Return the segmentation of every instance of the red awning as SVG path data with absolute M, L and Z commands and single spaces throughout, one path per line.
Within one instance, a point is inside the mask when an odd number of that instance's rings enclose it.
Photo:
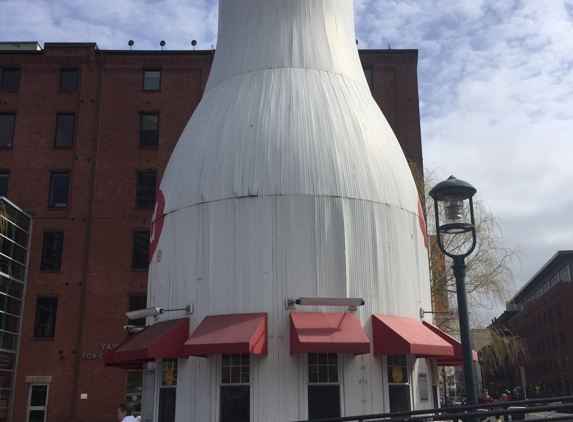
M 141 370 L 142 366 L 145 362 L 152 361 L 150 359 L 143 361 L 139 361 L 123 362 L 118 360 L 115 352 L 120 348 L 133 339 L 135 336 L 140 334 L 141 332 L 133 336 L 128 338 L 109 351 L 104 355 L 104 360 L 105 366 L 110 367 L 115 367 L 121 369 L 130 369 Z
M 439 328 L 433 324 L 425 321 L 423 321 L 423 325 L 439 336 L 453 346 L 454 350 L 454 354 L 451 358 L 438 359 L 437 363 L 441 366 L 459 366 L 463 365 L 462 353 L 462 349 L 461 344 L 458 340 L 446 333 Z M 478 355 L 476 351 L 472 351 L 473 361 L 478 362 Z
M 290 354 L 305 353 L 342 353 L 365 354 L 370 352 L 370 342 L 356 316 L 349 313 L 290 313 Z
M 268 350 L 267 341 L 267 313 L 254 313 L 252 314 L 238 314 L 214 315 L 205 317 L 193 333 L 184 344 L 184 351 L 187 356 L 198 356 L 203 357 L 214 354 L 228 354 L 237 353 L 267 355 Z
M 139 333 L 112 350 L 115 363 L 120 364 L 132 364 L 135 362 L 144 362 L 153 360 L 157 358 L 185 358 L 189 357 L 183 351 L 183 345 L 189 334 L 189 318 L 179 319 L 159 322 L 147 327 Z
M 452 345 L 425 326 L 417 320 L 411 318 L 385 315 L 372 315 L 372 321 L 374 352 L 375 356 L 408 354 L 412 354 L 421 357 L 431 357 L 435 358 L 440 357 L 447 358 L 453 356 L 454 352 Z

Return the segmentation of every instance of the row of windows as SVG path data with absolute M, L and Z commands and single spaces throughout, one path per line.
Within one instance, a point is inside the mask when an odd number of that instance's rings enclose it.
M 57 311 L 58 307 L 58 297 L 38 297 L 36 301 L 36 310 L 33 337 L 37 339 L 50 339 L 55 337 Z M 147 304 L 147 298 L 143 295 L 133 295 L 129 297 L 129 311 L 131 311 L 145 308 Z M 135 320 L 128 320 L 128 325 L 145 326 L 145 318 Z M 17 332 L 16 328 L 13 332 Z
M 550 373 L 562 373 L 565 368 L 562 364 L 561 359 L 551 359 L 547 360 L 536 362 L 527 366 L 526 369 L 528 374 L 533 377 L 546 375 Z
M 42 249 L 41 270 L 52 271 L 61 269 L 64 243 L 64 232 L 44 232 Z M 149 264 L 149 255 L 150 231 L 133 231 L 132 264 L 132 269 L 138 270 L 147 269 Z
M 155 197 L 157 178 L 155 170 L 143 171 L 137 173 L 135 200 L 135 209 L 153 209 L 155 201 Z M 69 203 L 70 172 L 52 172 L 50 178 L 50 185 L 48 199 L 48 208 L 67 208 Z M 8 192 L 9 171 L 0 171 L 0 196 L 7 196 Z
M 59 148 L 71 148 L 73 145 L 76 120 L 76 114 L 72 113 L 57 113 L 56 118 L 56 124 L 54 140 L 54 147 Z M 155 112 L 151 113 L 140 113 L 140 128 L 139 147 L 157 147 L 159 138 L 159 113 Z M 2 113 L 0 116 L 0 148 L 4 148 L 8 149 L 13 147 L 16 117 L 16 113 Z
M 21 69 L 17 68 L 2 68 L 2 73 L 0 81 L 0 90 L 9 90 L 11 91 L 18 90 L 20 86 L 20 81 Z M 78 69 L 62 69 L 60 72 L 60 80 L 59 89 L 62 91 L 74 91 L 78 89 L 78 85 L 79 73 Z
M 516 333 L 522 337 L 527 337 L 536 333 L 540 330 L 544 330 L 544 327 L 549 327 L 555 320 L 555 318 L 560 319 L 563 317 L 562 307 L 560 303 L 556 303 L 554 309 L 553 307 L 549 307 L 546 312 L 541 313 L 537 316 L 533 316 L 531 321 L 525 323 L 516 329 Z
M 521 301 L 518 305 L 518 309 L 522 310 L 528 302 L 533 302 L 538 299 L 552 287 L 558 283 L 559 281 L 564 282 L 571 282 L 571 278 L 568 265 L 566 265 L 556 272 L 539 286 L 536 291 L 532 293 L 525 299 Z
M 2 72 L 0 80 L 0 90 L 17 91 L 20 86 L 21 68 L 2 68 Z M 60 78 L 59 89 L 62 91 L 75 91 L 78 89 L 79 75 L 79 69 L 60 69 Z M 143 70 L 143 90 L 155 91 L 160 90 L 161 82 L 161 70 Z
M 559 334 L 559 338 L 555 336 L 548 340 L 539 342 L 531 347 L 530 346 L 532 356 L 536 356 L 541 355 L 556 349 L 559 347 L 566 347 L 566 334 L 563 332 Z
M 338 354 L 312 353 L 308 355 L 307 373 L 308 377 L 308 419 L 337 418 L 341 417 L 341 403 Z M 250 354 L 222 354 L 221 359 L 220 398 L 219 402 L 220 422 L 250 422 Z M 406 360 L 406 356 L 388 356 L 388 374 L 395 373 L 394 378 L 389 378 L 390 407 L 392 412 L 410 409 L 410 402 Z M 162 366 L 159 400 L 159 419 L 163 422 L 175 422 L 175 388 L 177 384 L 177 359 L 163 359 Z M 405 375 L 400 383 L 396 382 L 396 373 L 403 371 Z

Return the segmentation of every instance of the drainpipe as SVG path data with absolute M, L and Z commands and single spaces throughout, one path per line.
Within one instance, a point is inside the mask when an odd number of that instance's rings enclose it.
M 80 302 L 80 309 L 78 321 L 78 331 L 77 335 L 76 356 L 72 394 L 72 401 L 70 411 L 69 422 L 75 421 L 78 396 L 78 392 L 79 376 L 81 360 L 81 351 L 83 340 L 83 330 L 85 315 L 85 306 L 87 290 L 89 257 L 91 248 L 91 239 L 93 220 L 93 215 L 95 192 L 95 182 L 97 165 L 98 149 L 100 130 L 102 99 L 103 71 L 104 66 L 103 51 L 100 51 L 100 57 L 97 94 L 97 103 L 96 118 L 94 132 L 94 139 L 92 155 L 92 162 L 88 213 L 87 220 L 85 249 Z

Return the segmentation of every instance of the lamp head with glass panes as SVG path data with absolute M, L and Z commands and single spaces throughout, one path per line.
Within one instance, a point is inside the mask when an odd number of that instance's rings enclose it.
M 435 207 L 435 213 L 436 233 L 439 246 L 446 255 L 453 257 L 454 255 L 446 250 L 442 242 L 442 235 L 454 235 L 471 232 L 472 238 L 472 246 L 461 256 L 467 256 L 474 250 L 476 241 L 475 236 L 475 221 L 473 205 L 473 197 L 477 190 L 470 184 L 451 175 L 447 180 L 439 183 L 428 193 L 433 198 Z M 441 215 L 443 218 L 443 224 L 440 219 Z

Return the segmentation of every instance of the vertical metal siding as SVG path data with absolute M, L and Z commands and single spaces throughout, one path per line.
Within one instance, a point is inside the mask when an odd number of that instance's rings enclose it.
M 252 359 L 252 421 L 297 420 L 307 415 L 304 357 L 289 355 L 289 312 L 347 312 L 346 308 L 305 307 L 293 311 L 285 309 L 285 298 L 305 296 L 364 297 L 366 304 L 355 312 L 371 339 L 371 313 L 418 317 L 419 307 L 430 308 L 429 278 L 422 233 L 418 224 L 418 196 L 406 161 L 393 132 L 370 94 L 356 50 L 351 0 L 220 0 L 219 44 L 204 97 L 183 132 L 167 168 L 160 187 L 166 196 L 164 228 L 150 266 L 149 305 L 181 308 L 193 303 L 195 311 L 190 317 L 190 330 L 194 330 L 206 315 L 233 313 L 268 312 L 269 355 Z M 176 421 L 215 421 L 218 413 L 218 357 L 192 358 L 180 363 Z M 386 398 L 383 358 L 370 355 L 341 357 L 344 414 L 383 412 Z M 160 319 L 184 317 L 183 311 L 161 314 Z

